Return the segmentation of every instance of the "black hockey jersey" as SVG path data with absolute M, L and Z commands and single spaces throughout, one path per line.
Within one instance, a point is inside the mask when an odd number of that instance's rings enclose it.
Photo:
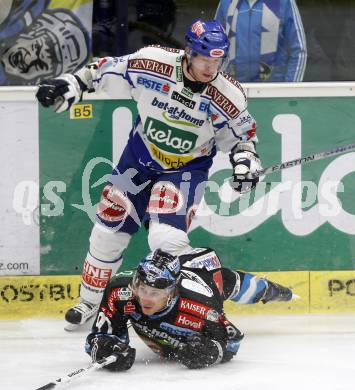
M 189 253 L 179 257 L 181 265 L 181 273 L 178 284 L 178 293 L 167 307 L 161 311 L 152 315 L 143 315 L 140 305 L 131 288 L 131 284 L 135 271 L 124 271 L 119 273 L 111 280 L 106 289 L 91 335 L 98 333 L 113 334 L 128 342 L 127 322 L 129 321 L 136 332 L 147 345 L 155 352 L 166 358 L 173 358 L 175 349 L 194 335 L 201 334 L 212 340 L 218 341 L 223 347 L 224 356 L 221 361 L 230 360 L 237 351 L 243 335 L 226 317 L 223 310 L 223 302 L 239 290 L 240 282 L 240 277 L 238 273 L 222 267 L 218 258 L 213 250 L 204 248 L 195 248 Z

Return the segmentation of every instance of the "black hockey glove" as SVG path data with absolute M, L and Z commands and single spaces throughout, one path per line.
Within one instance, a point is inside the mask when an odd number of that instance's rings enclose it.
M 259 177 L 255 178 L 251 175 L 257 171 L 262 169 L 260 160 L 258 155 L 255 150 L 254 142 L 240 142 L 233 148 L 230 154 L 230 161 L 232 165 L 233 169 L 232 187 L 236 191 L 241 193 L 245 193 L 249 191 L 255 187 L 259 180 Z
M 114 335 L 102 334 L 91 334 L 87 337 L 86 344 L 86 352 L 91 355 L 92 361 L 94 362 L 111 355 L 117 355 L 117 360 L 103 368 L 113 371 L 122 371 L 130 369 L 135 361 L 136 349 L 132 348 L 127 344 L 121 341 L 118 337 Z
M 41 104 L 45 107 L 54 106 L 54 111 L 59 113 L 69 109 L 72 104 L 79 102 L 82 98 L 82 93 L 86 88 L 79 78 L 79 77 L 69 74 L 65 74 L 60 77 L 53 79 L 47 79 L 42 81 L 39 86 L 36 97 Z
M 191 337 L 186 343 L 180 344 L 176 353 L 177 360 L 190 369 L 199 369 L 210 366 L 214 364 L 218 363 L 222 360 L 223 356 L 223 350 L 222 346 L 218 341 L 212 340 L 202 335 L 197 335 Z

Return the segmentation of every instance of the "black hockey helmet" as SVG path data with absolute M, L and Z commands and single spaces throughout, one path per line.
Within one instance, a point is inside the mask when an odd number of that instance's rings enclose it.
M 140 281 L 149 286 L 160 289 L 170 288 L 169 289 L 175 288 L 178 280 L 180 269 L 180 263 L 178 257 L 172 255 L 159 249 L 158 249 L 150 253 L 143 259 L 142 259 L 137 268 L 134 284 L 136 284 Z

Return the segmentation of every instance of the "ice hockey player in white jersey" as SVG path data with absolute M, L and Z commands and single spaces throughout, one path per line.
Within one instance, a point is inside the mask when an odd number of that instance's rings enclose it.
M 122 263 L 122 253 L 128 245 L 132 235 L 136 233 L 142 222 L 149 229 L 148 242 L 152 251 L 159 248 L 176 256 L 191 249 L 187 233 L 188 227 L 202 197 L 209 169 L 217 149 L 230 154 L 235 190 L 241 192 L 248 191 L 256 185 L 258 179 L 253 179 L 251 174 L 262 167 L 256 151 L 256 123 L 248 111 L 245 93 L 239 83 L 227 74 L 222 72 L 229 51 L 229 41 L 219 22 L 197 20 L 187 29 L 185 50 L 161 47 L 146 47 L 130 55 L 122 57 L 106 57 L 84 67 L 73 75 L 65 74 L 57 78 L 43 81 L 40 85 L 36 97 L 44 107 L 54 106 L 55 111 L 62 112 L 81 100 L 83 92 L 104 92 L 113 99 L 132 99 L 137 102 L 138 115 L 130 134 L 128 143 L 103 192 L 97 212 L 97 221 L 92 230 L 89 249 L 83 268 L 80 303 L 66 313 L 67 329 L 75 328 L 95 314 L 106 284 Z

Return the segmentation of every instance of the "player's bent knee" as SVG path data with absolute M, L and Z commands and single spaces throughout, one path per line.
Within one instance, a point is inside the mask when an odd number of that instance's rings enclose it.
M 149 227 L 148 240 L 149 245 L 151 250 L 153 251 L 157 249 L 160 249 L 169 253 L 173 255 L 179 255 L 190 249 L 189 240 L 187 233 L 180 229 L 174 227 L 167 224 L 161 223 L 154 221 L 150 221 Z
M 105 261 L 111 261 L 119 258 L 128 245 L 132 235 L 126 233 L 118 231 L 114 231 L 99 224 L 95 224 L 90 237 L 90 251 L 91 255 L 98 259 Z

